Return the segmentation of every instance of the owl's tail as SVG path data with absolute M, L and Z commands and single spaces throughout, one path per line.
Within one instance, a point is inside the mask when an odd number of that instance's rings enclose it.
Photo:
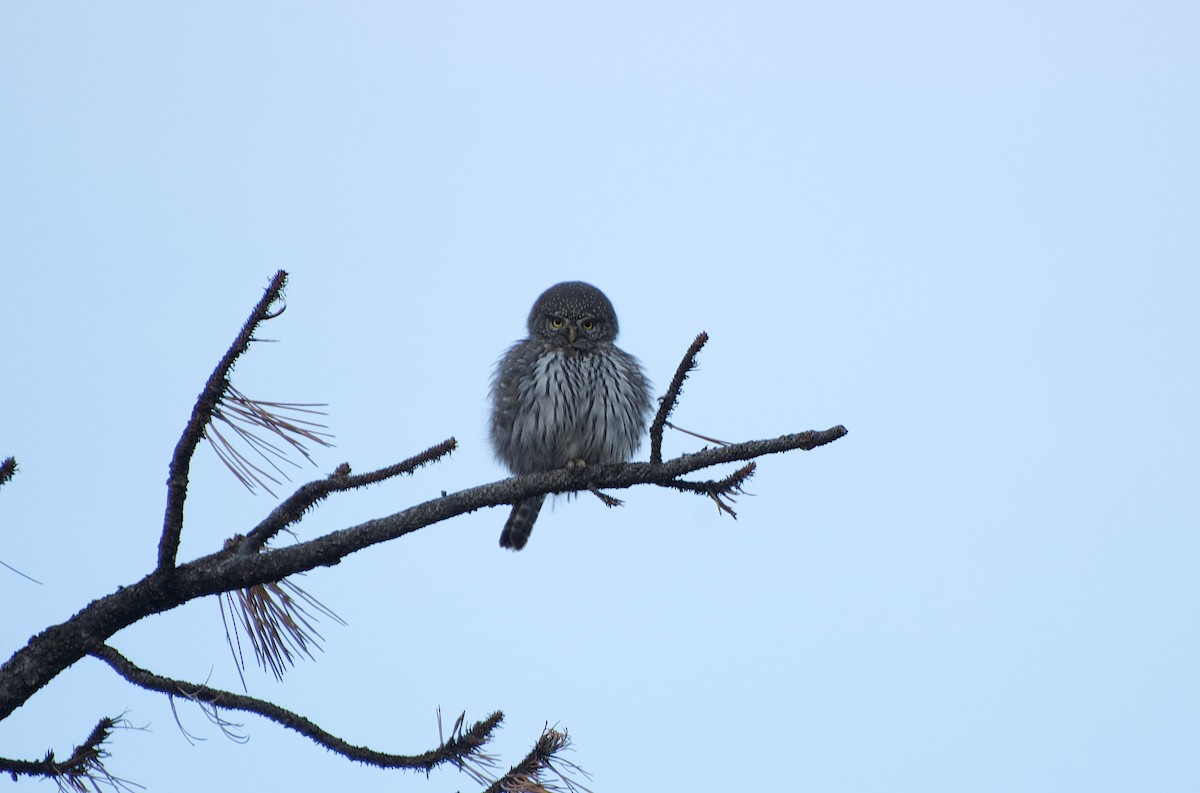
M 499 542 L 501 547 L 510 548 L 515 551 L 521 550 L 526 545 L 545 498 L 544 494 L 516 503 L 503 529 Z

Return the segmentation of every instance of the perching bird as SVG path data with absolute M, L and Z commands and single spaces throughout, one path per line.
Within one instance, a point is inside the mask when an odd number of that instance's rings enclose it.
M 498 459 L 515 475 L 627 461 L 639 449 L 651 409 L 650 385 L 638 360 L 614 345 L 619 325 L 612 305 L 600 289 L 579 281 L 553 285 L 537 299 L 527 320 L 528 337 L 512 345 L 499 362 L 491 384 L 491 441 Z M 515 504 L 500 537 L 500 546 L 517 550 L 524 547 L 546 496 L 536 496 Z

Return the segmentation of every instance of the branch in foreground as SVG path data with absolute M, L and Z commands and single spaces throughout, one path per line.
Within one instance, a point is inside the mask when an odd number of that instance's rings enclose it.
M 198 398 L 188 422 L 175 448 L 169 468 L 167 498 L 162 535 L 160 539 L 157 570 L 167 570 L 174 566 L 179 544 L 192 457 L 222 397 L 229 387 L 228 376 L 235 362 L 249 347 L 260 324 L 279 315 L 283 311 L 272 313 L 271 308 L 280 299 L 288 275 L 280 269 L 274 276 L 263 297 L 255 307 L 233 343 L 212 373 Z
M 237 710 L 257 714 L 303 735 L 318 744 L 347 758 L 382 768 L 398 768 L 428 772 L 441 764 L 450 764 L 465 770 L 472 765 L 486 765 L 492 760 L 480 751 L 503 719 L 503 713 L 498 711 L 451 737 L 437 748 L 417 755 L 405 755 L 386 753 L 351 744 L 321 728 L 306 718 L 267 701 L 207 686 L 164 677 L 139 667 L 109 645 L 102 645 L 91 652 L 93 656 L 104 661 L 126 680 L 145 689 L 188 699 L 213 709 Z

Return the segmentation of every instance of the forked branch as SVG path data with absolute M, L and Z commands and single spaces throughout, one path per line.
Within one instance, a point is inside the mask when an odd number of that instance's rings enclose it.
M 683 492 L 693 492 L 706 495 L 713 499 L 719 510 L 736 519 L 737 515 L 731 507 L 731 503 L 737 495 L 744 494 L 743 485 L 753 474 L 756 468 L 756 464 L 751 462 L 719 481 L 694 482 L 683 480 L 676 480 L 669 485 Z
M 362 474 L 352 475 L 348 465 L 341 466 L 328 478 L 307 483 L 298 489 L 247 535 L 238 547 L 239 552 L 256 552 L 281 531 L 301 520 L 304 515 L 320 501 L 332 493 L 343 492 L 376 483 L 405 474 L 411 474 L 419 467 L 438 460 L 452 452 L 458 446 L 455 438 L 450 438 L 406 460 L 384 468 Z
M 167 570 L 174 566 L 178 550 L 183 523 L 183 511 L 186 498 L 192 457 L 206 430 L 220 401 L 230 387 L 228 377 L 236 361 L 249 347 L 259 326 L 264 322 L 279 315 L 283 309 L 272 313 L 272 308 L 281 298 L 288 274 L 281 270 L 276 273 L 262 298 L 255 307 L 232 344 L 214 370 L 197 400 L 187 424 L 174 451 L 169 468 L 166 506 L 158 556 L 157 570 Z

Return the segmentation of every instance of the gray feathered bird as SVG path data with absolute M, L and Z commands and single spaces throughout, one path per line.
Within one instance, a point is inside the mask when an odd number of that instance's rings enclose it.
M 512 345 L 499 362 L 491 384 L 491 441 L 498 459 L 515 475 L 628 461 L 640 446 L 651 408 L 650 385 L 638 360 L 614 345 L 619 326 L 610 300 L 596 287 L 579 281 L 553 285 L 537 299 L 527 320 L 528 337 Z M 546 496 L 538 496 L 515 503 L 500 537 L 500 546 L 518 550 L 524 547 Z

